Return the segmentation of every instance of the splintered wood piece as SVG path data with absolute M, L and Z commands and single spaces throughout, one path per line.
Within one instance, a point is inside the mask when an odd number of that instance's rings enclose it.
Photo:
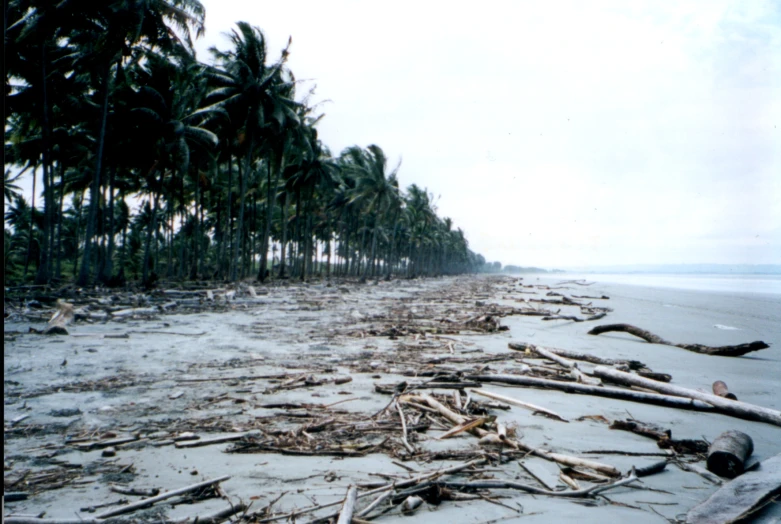
M 521 463 L 519 460 L 520 466 L 544 487 L 551 491 L 555 490 L 558 483 L 559 473 L 558 469 L 550 469 L 557 467 L 545 461 L 531 457 L 524 459 Z
M 442 435 L 436 438 L 438 440 L 442 440 L 466 431 L 473 429 L 482 425 L 490 418 L 487 417 L 480 417 L 476 419 L 460 425 L 454 427 Z

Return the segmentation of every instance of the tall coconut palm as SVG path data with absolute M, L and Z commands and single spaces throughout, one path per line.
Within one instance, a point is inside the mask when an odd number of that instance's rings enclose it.
M 396 179 L 400 164 L 391 172 L 387 174 L 387 159 L 382 149 L 376 145 L 370 145 L 364 150 L 356 146 L 352 146 L 344 151 L 342 155 L 348 160 L 347 168 L 356 178 L 356 184 L 350 201 L 360 204 L 367 217 L 367 224 L 370 220 L 372 224 L 372 236 L 370 252 L 362 279 L 366 279 L 375 260 L 378 235 L 385 217 L 385 213 L 398 191 L 398 185 L 391 182 Z
M 110 81 L 111 69 L 115 68 L 116 78 L 121 78 L 123 58 L 131 54 L 131 48 L 142 41 L 152 48 L 171 50 L 178 45 L 192 49 L 192 33 L 199 37 L 203 32 L 205 11 L 199 0 L 119 0 L 95 3 L 83 0 L 62 3 L 69 4 L 71 9 L 75 9 L 86 23 L 81 25 L 73 37 L 84 51 L 83 66 L 97 73 L 96 83 L 100 98 L 100 118 L 98 125 L 95 165 L 90 197 L 90 208 L 84 257 L 79 276 L 79 283 L 83 285 L 89 281 L 91 259 L 90 255 L 93 237 L 97 227 L 98 193 L 101 182 L 108 116 L 110 108 L 109 101 L 112 89 Z
M 235 281 L 238 277 L 239 247 L 243 233 L 246 192 L 252 161 L 258 145 L 268 148 L 272 122 L 276 122 L 278 128 L 299 120 L 295 112 L 295 103 L 287 97 L 293 84 L 284 80 L 284 65 L 288 56 L 289 41 L 277 62 L 267 65 L 266 40 L 261 30 L 245 22 L 239 22 L 236 29 L 229 34 L 233 48 L 225 52 L 211 47 L 211 52 L 221 69 L 210 71 L 211 80 L 214 87 L 206 100 L 214 102 L 212 106 L 225 109 L 235 121 L 241 122 L 241 143 L 244 153 L 243 167 L 241 171 L 239 215 L 237 229 L 238 241 L 234 243 L 233 260 L 230 278 Z M 273 200 L 272 168 L 281 166 L 282 161 L 281 154 L 277 150 L 276 157 L 266 165 L 268 173 L 266 228 L 269 232 Z M 263 250 L 261 268 L 265 268 L 265 250 Z
M 146 51 L 144 58 L 134 70 L 135 81 L 139 86 L 132 99 L 130 114 L 134 117 L 135 131 L 142 141 L 135 145 L 147 144 L 144 150 L 156 152 L 149 165 L 153 165 L 160 178 L 154 189 L 157 193 L 163 189 L 163 177 L 167 170 L 176 175 L 182 185 L 190 166 L 191 148 L 214 149 L 220 141 L 215 133 L 199 125 L 204 121 L 206 113 L 198 108 L 206 88 L 206 77 L 203 73 L 204 69 L 185 52 L 176 57 L 168 56 Z M 157 213 L 152 213 L 148 231 L 142 272 L 144 283 L 148 285 L 151 236 L 157 231 Z

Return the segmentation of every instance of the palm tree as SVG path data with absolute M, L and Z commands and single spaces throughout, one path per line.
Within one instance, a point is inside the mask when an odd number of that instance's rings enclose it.
M 97 72 L 96 84 L 100 95 L 100 118 L 98 127 L 95 166 L 90 197 L 90 207 L 84 256 L 79 277 L 79 284 L 84 285 L 89 281 L 91 259 L 90 255 L 93 237 L 97 227 L 98 194 L 101 181 L 111 91 L 110 74 L 113 66 L 116 72 L 115 76 L 119 81 L 122 76 L 124 56 L 130 56 L 130 48 L 142 41 L 152 48 L 160 48 L 170 52 L 178 45 L 192 50 L 192 32 L 199 36 L 203 33 L 205 11 L 199 0 L 117 0 L 105 3 L 96 3 L 85 0 L 75 0 L 70 9 L 82 8 L 80 14 L 85 23 L 73 36 L 83 51 L 81 66 Z M 169 27 L 174 26 L 181 36 Z
M 135 116 L 133 133 L 142 140 L 136 143 L 140 150 L 155 151 L 154 157 L 146 161 L 154 167 L 153 172 L 159 174 L 159 179 L 151 188 L 157 199 L 164 186 L 164 175 L 168 170 L 177 176 L 181 186 L 190 168 L 191 148 L 210 150 L 217 146 L 219 139 L 215 133 L 200 125 L 209 113 L 197 109 L 206 91 L 204 68 L 195 62 L 189 54 L 181 53 L 177 56 L 164 56 L 158 53 L 144 52 L 144 58 L 132 72 L 139 87 L 132 97 L 130 115 Z M 148 285 L 151 236 L 156 233 L 158 213 L 153 212 L 149 224 L 142 271 L 144 283 Z
M 277 62 L 271 65 L 266 64 L 267 54 L 265 37 L 260 29 L 245 22 L 239 22 L 229 36 L 233 47 L 230 51 L 221 51 L 216 48 L 210 49 L 221 69 L 215 69 L 210 72 L 212 84 L 216 87 L 208 94 L 207 101 L 213 101 L 211 108 L 223 108 L 231 115 L 231 119 L 241 123 L 240 143 L 244 152 L 243 168 L 240 173 L 239 210 L 237 238 L 233 248 L 233 260 L 230 278 L 235 281 L 238 277 L 239 248 L 243 235 L 246 193 L 253 157 L 259 144 L 268 150 L 273 133 L 289 124 L 298 122 L 294 103 L 288 96 L 292 88 L 292 82 L 286 82 L 283 76 L 290 40 Z M 283 167 L 284 145 L 281 152 L 277 146 L 273 160 L 265 164 L 268 172 L 266 227 L 261 266 L 262 271 L 266 266 L 266 255 L 273 201 L 272 168 L 279 173 Z
M 396 177 L 400 164 L 390 173 L 386 173 L 387 167 L 387 160 L 384 153 L 378 145 L 369 145 L 365 151 L 354 145 L 343 152 L 342 156 L 346 158 L 348 171 L 356 177 L 356 185 L 351 196 L 351 201 L 360 205 L 365 213 L 366 223 L 373 223 L 370 255 L 365 266 L 362 278 L 366 279 L 375 260 L 378 234 L 382 226 L 382 222 L 385 218 L 385 213 L 398 191 L 398 185 L 391 183 Z

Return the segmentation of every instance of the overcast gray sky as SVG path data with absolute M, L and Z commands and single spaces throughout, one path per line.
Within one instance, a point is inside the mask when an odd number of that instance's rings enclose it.
M 321 139 L 337 154 L 349 145 L 380 144 L 394 165 L 401 157 L 400 184 L 417 183 L 434 193 L 439 211 L 465 230 L 472 249 L 502 263 L 554 267 L 644 263 L 781 263 L 781 3 L 755 0 L 654 1 L 650 2 L 546 1 L 434 2 L 291 1 L 202 0 L 207 10 L 207 34 L 197 45 L 200 60 L 209 61 L 208 46 L 229 47 L 224 34 L 240 19 L 262 28 L 275 57 L 290 35 L 293 39 L 289 65 L 298 79 L 311 79 L 326 116 L 319 126 Z

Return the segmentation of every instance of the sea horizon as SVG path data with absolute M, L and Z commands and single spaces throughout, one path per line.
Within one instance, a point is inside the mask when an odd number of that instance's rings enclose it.
M 774 295 L 781 295 L 781 274 L 771 273 L 683 273 L 658 272 L 607 272 L 603 273 L 591 272 L 565 272 L 545 275 L 559 280 L 575 280 L 584 279 L 592 281 L 649 287 L 701 291 L 769 294 Z

